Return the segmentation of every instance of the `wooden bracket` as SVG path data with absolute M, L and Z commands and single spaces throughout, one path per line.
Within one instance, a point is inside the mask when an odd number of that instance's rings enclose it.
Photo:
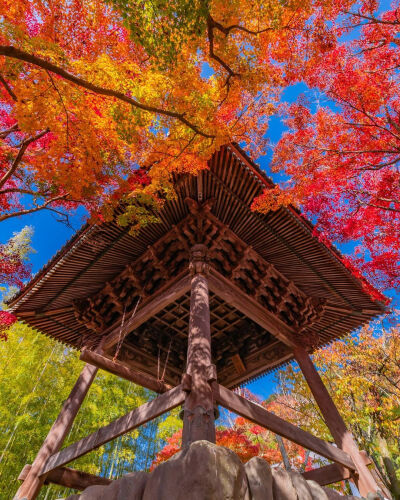
M 217 370 L 215 364 L 211 364 L 206 368 L 206 372 L 207 382 L 210 383 L 215 382 L 217 379 Z
M 246 372 L 246 368 L 242 359 L 239 354 L 239 352 L 231 357 L 231 359 L 237 373 L 240 374 Z

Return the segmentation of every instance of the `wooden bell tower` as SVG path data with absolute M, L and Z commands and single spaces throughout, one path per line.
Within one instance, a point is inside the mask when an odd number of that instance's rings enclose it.
M 15 315 L 42 332 L 81 351 L 81 358 L 86 364 L 32 465 L 26 465 L 20 476 L 22 483 L 14 499 L 35 499 L 44 484 L 52 482 L 79 489 L 94 484 L 104 484 L 104 479 L 68 468 L 68 463 L 119 436 L 178 406 L 183 406 L 183 447 L 201 438 L 215 443 L 215 406 L 220 405 L 334 462 L 304 475 L 326 485 L 350 477 L 364 496 L 379 489 L 374 471 L 369 468 L 370 460 L 359 448 L 330 397 L 309 356 L 313 350 L 349 333 L 383 311 L 383 302 L 371 298 L 367 284 L 353 277 L 344 266 L 337 251 L 327 248 L 313 236 L 312 226 L 290 207 L 263 216 L 251 211 L 252 200 L 273 185 L 237 146 L 229 145 L 215 154 L 206 170 L 195 177 L 186 175 L 176 178 L 177 198 L 165 204 L 158 214 L 159 222 L 147 226 L 134 236 L 113 222 L 83 228 L 10 304 Z M 234 388 L 293 359 L 297 360 L 336 444 L 326 442 L 302 430 L 233 392 Z M 155 391 L 159 396 L 68 447 L 62 448 L 63 442 L 99 368 Z M 160 355 L 165 366 L 160 373 Z

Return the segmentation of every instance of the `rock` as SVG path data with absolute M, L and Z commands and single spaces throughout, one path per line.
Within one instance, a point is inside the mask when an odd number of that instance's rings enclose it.
M 334 490 L 330 488 L 326 488 L 324 487 L 322 488 L 326 494 L 328 498 L 328 500 L 342 500 L 345 498 L 352 498 L 350 497 L 345 497 Z
M 313 500 L 313 498 L 307 482 L 301 474 L 297 472 L 289 472 L 290 476 L 293 486 L 296 491 L 298 499 L 305 500 Z
M 227 448 L 215 445 L 207 441 L 197 441 L 179 452 L 167 461 L 159 465 L 150 475 L 143 496 L 143 500 L 217 500 L 221 499 L 228 500 L 250 500 L 250 496 L 244 467 L 235 453 Z
M 140 500 L 142 499 L 145 488 L 149 475 L 148 473 L 142 471 L 138 472 L 129 473 L 113 483 L 113 484 L 118 485 L 118 493 L 117 500 Z
M 128 474 L 106 486 L 91 486 L 83 491 L 81 495 L 72 495 L 66 500 L 142 500 L 144 490 L 149 474 L 141 471 Z
M 360 500 L 360 497 L 342 495 L 336 491 L 330 488 L 323 487 L 322 489 L 323 489 L 327 496 L 329 500 Z
M 245 464 L 245 470 L 249 486 L 250 494 L 252 500 L 266 500 L 273 499 L 272 480 L 272 475 L 271 468 L 265 460 L 259 457 L 254 457 Z
M 354 499 L 354 497 L 342 496 L 330 488 L 323 488 L 313 481 L 306 481 L 300 473 L 279 468 L 271 468 L 267 462 L 259 457 L 254 457 L 244 465 L 233 451 L 206 441 L 197 441 L 177 453 L 167 461 L 160 464 L 152 473 L 136 472 L 128 474 L 106 486 L 102 485 L 91 486 L 79 495 L 72 495 L 65 500 L 337 500 Z
M 286 470 L 279 468 L 272 468 L 273 486 L 273 500 L 298 500 L 298 498 L 292 482 L 290 474 Z
M 79 500 L 116 500 L 115 495 L 110 497 L 109 490 L 109 486 L 112 486 L 112 484 L 107 486 L 99 485 L 91 486 L 85 489 L 79 497 Z
M 309 480 L 308 479 L 307 483 L 312 495 L 312 499 L 315 500 L 329 500 L 329 498 L 326 493 L 324 489 L 317 483 L 315 481 Z

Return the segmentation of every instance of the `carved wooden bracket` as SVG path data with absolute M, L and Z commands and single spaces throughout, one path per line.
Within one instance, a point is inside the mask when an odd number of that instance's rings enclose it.
M 142 298 L 153 294 L 162 287 L 167 287 L 170 280 L 190 267 L 191 273 L 206 273 L 209 265 L 287 324 L 296 330 L 301 339 L 307 328 L 321 318 L 324 313 L 324 303 L 307 296 L 291 281 L 284 276 L 270 263 L 265 260 L 211 213 L 212 199 L 200 204 L 191 199 L 186 199 L 190 214 L 148 249 L 143 255 L 129 265 L 99 292 L 93 296 L 74 302 L 75 314 L 78 320 L 92 330 L 101 334 L 105 328 L 117 321 L 123 314 L 130 315 Z
M 209 270 L 209 267 L 207 255 L 207 249 L 206 245 L 202 244 L 196 244 L 191 248 L 190 255 L 189 272 L 190 270 L 191 275 L 198 274 L 208 274 Z

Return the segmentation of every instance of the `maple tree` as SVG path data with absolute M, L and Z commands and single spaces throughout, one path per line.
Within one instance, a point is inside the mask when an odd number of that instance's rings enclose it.
M 289 83 L 301 65 L 304 45 L 314 52 L 322 48 L 324 25 L 338 14 L 337 8 L 323 9 L 313 2 L 229 2 L 182 1 L 153 3 L 114 1 L 112 5 L 97 0 L 80 0 L 59 2 L 50 8 L 43 0 L 20 0 L 2 3 L 0 41 L 2 97 L 2 136 L 5 141 L 0 189 L 4 218 L 25 212 L 19 204 L 22 194 L 31 195 L 33 206 L 28 210 L 71 208 L 77 203 L 83 203 L 95 214 L 105 202 L 124 200 L 129 206 L 139 196 L 142 202 L 151 204 L 173 193 L 173 173 L 194 172 L 206 167 L 206 159 L 223 144 L 233 141 L 245 143 L 257 154 L 263 150 L 268 117 L 274 112 L 281 88 Z M 128 221 L 143 219 L 137 211 L 129 210 Z M 202 75 L 205 65 L 210 69 L 211 77 Z M 319 18 L 314 28 L 310 21 Z
M 316 351 L 313 356 L 314 363 L 319 370 L 324 382 L 341 414 L 362 448 L 372 457 L 394 498 L 400 498 L 400 478 L 399 474 L 400 456 L 398 437 L 400 433 L 400 327 L 385 329 L 378 325 L 375 329 L 371 327 L 364 327 L 358 336 L 354 336 L 346 340 L 337 341 L 325 348 Z M 308 386 L 297 366 L 290 365 L 280 372 L 278 395 L 290 396 L 290 400 L 277 398 L 278 404 L 290 409 L 288 419 L 295 423 L 300 420 L 305 429 L 328 441 L 332 439 Z
M 289 177 L 283 191 L 276 188 L 255 201 L 255 208 L 264 211 L 292 202 L 302 205 L 304 212 L 317 220 L 317 231 L 327 238 L 341 242 L 359 241 L 353 261 L 374 283 L 387 288 L 398 288 L 400 273 L 400 249 L 398 236 L 400 228 L 400 178 L 399 174 L 400 148 L 400 87 L 399 70 L 400 66 L 399 37 L 400 19 L 398 5 L 382 13 L 378 2 L 363 1 L 351 10 L 343 9 L 344 19 L 335 29 L 339 37 L 333 38 L 323 55 L 308 61 L 299 78 L 311 89 L 319 90 L 317 109 L 303 95 L 292 105 L 283 104 L 281 110 L 289 129 L 276 146 L 272 169 L 285 172 Z

